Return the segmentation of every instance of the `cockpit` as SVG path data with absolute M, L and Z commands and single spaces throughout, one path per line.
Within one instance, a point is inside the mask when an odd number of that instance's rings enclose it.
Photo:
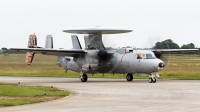
M 154 54 L 150 53 L 140 53 L 138 54 L 137 55 L 137 59 L 155 59 L 156 58 Z

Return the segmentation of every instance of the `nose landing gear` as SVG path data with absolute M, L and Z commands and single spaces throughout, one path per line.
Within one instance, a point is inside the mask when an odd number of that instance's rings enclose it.
M 148 83 L 156 83 L 156 79 L 154 74 L 150 74 L 149 77 L 150 77 L 148 81 L 150 82 Z
M 156 78 L 149 78 L 149 83 L 156 83 Z

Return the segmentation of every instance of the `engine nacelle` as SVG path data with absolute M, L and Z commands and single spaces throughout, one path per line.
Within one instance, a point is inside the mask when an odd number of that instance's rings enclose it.
M 100 65 L 98 64 L 84 64 L 82 67 L 82 71 L 88 72 L 89 71 L 97 71 L 99 69 Z
M 152 51 L 158 59 L 159 58 L 160 58 L 162 54 L 160 51 Z

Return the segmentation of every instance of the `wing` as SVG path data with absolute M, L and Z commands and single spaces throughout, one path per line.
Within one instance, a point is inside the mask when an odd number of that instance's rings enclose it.
M 40 53 L 44 55 L 48 55 L 63 56 L 69 56 L 76 57 L 82 55 L 86 54 L 85 53 L 85 51 L 81 49 L 73 49 L 69 50 L 63 49 L 55 49 L 41 48 L 11 48 L 7 50 L 17 51 L 28 52 Z
M 199 49 L 151 49 L 151 51 L 155 51 L 166 52 L 175 52 L 188 51 L 199 51 Z

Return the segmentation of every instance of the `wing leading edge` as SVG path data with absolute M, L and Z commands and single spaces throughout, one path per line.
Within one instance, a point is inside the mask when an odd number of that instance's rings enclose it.
M 84 52 L 86 51 L 79 49 L 73 49 L 69 50 L 63 49 L 55 49 L 41 48 L 11 48 L 8 50 L 16 51 L 29 52 L 40 53 L 44 55 L 48 55 L 63 56 L 70 56 L 75 57 L 79 56 L 86 53 Z

